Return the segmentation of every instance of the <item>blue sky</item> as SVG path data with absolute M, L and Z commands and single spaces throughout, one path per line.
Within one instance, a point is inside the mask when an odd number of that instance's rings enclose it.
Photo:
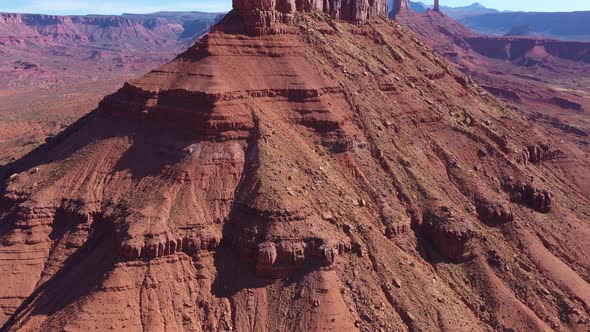
M 144 13 L 162 10 L 173 10 L 180 11 L 187 10 L 217 12 L 230 10 L 231 6 L 231 0 L 170 0 L 166 1 L 158 0 L 0 0 L 0 11 L 11 12 L 45 13 L 54 14 L 120 14 L 124 12 L 139 13 Z M 581 10 L 590 10 L 590 0 L 585 0 L 476 0 L 480 3 L 488 7 L 504 10 L 568 11 Z M 475 0 L 441 0 L 441 5 L 456 6 L 470 5 Z M 426 3 L 432 3 L 432 0 L 422 0 Z

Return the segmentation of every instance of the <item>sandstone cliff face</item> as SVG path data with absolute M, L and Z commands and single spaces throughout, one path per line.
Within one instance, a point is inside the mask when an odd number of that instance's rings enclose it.
M 332 18 L 354 22 L 361 22 L 379 17 L 387 17 L 388 11 L 387 4 L 387 0 L 233 0 L 233 6 L 234 10 L 226 18 L 226 30 L 229 21 L 235 19 L 245 26 L 248 33 L 257 34 L 277 33 L 284 29 L 286 29 L 280 25 L 292 23 L 294 13 L 315 12 L 322 12 L 331 16 Z
M 362 21 L 377 17 L 384 17 L 388 15 L 387 0 L 290 0 L 233 0 L 233 7 L 235 11 L 248 10 L 275 11 L 290 14 L 297 12 L 304 12 L 321 11 L 331 16 L 332 18 L 353 21 Z
M 479 37 L 471 37 L 467 39 L 470 45 L 476 52 L 489 57 L 505 60 L 513 60 L 527 56 L 530 53 L 537 53 L 541 52 L 559 58 L 575 61 L 590 63 L 590 43 L 586 42 L 576 42 L 560 41 L 544 39 L 529 38 L 499 37 L 477 36 Z
M 333 19 L 324 13 L 295 13 L 287 28 L 254 31 L 243 23 L 254 16 L 237 9 L 208 35 L 171 62 L 128 84 L 102 102 L 99 108 L 30 155 L 1 169 L 0 204 L 0 308 L 3 331 L 84 329 L 210 331 L 428 331 L 549 330 L 554 318 L 567 309 L 565 328 L 581 317 L 590 302 L 586 279 L 590 267 L 585 232 L 569 235 L 570 246 L 561 251 L 529 250 L 539 239 L 524 234 L 522 224 L 546 236 L 545 242 L 566 238 L 565 227 L 550 227 L 564 219 L 574 228 L 584 229 L 587 197 L 555 180 L 550 182 L 552 210 L 537 211 L 524 205 L 531 203 L 536 207 L 543 190 L 521 191 L 532 200 L 512 201 L 498 179 L 528 177 L 554 179 L 563 169 L 523 163 L 513 146 L 528 146 L 531 141 L 542 141 L 543 128 L 532 125 L 488 95 L 398 24 L 379 18 L 360 25 Z M 537 289 L 551 284 L 555 302 Z M 507 219 L 509 210 L 515 222 L 485 222 L 484 213 L 492 220 Z M 577 151 L 560 142 L 567 156 Z M 485 212 L 476 208 L 483 201 L 491 204 Z M 531 282 L 517 283 L 526 274 Z M 253 21 L 266 29 L 267 21 Z M 533 245 L 521 247 L 525 239 Z

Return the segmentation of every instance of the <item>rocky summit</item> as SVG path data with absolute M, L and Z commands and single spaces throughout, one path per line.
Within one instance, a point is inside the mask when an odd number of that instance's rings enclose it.
M 578 146 L 551 136 L 544 127 L 525 118 L 490 95 L 398 23 L 387 19 L 386 1 L 234 1 L 234 9 L 210 33 L 171 62 L 127 84 L 101 102 L 99 107 L 33 152 L 0 169 L 0 318 L 3 331 L 103 330 L 200 331 L 515 331 L 583 330 L 587 326 L 590 303 L 589 155 Z

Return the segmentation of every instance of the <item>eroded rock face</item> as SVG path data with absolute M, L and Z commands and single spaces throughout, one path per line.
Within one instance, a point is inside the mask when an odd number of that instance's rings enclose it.
M 387 0 L 233 0 L 233 9 L 240 11 L 246 10 L 275 11 L 287 14 L 292 14 L 296 12 L 303 12 L 322 11 L 330 15 L 332 18 L 353 21 L 361 21 L 380 16 L 387 16 Z
M 472 242 L 476 234 L 471 222 L 455 213 L 445 206 L 440 208 L 426 211 L 423 215 L 422 228 L 425 234 L 441 254 L 454 261 L 459 262 L 465 261 L 473 257 Z
M 520 181 L 516 181 L 508 179 L 504 179 L 503 186 L 504 190 L 510 194 L 513 201 L 528 206 L 534 210 L 543 213 L 549 213 L 554 205 L 555 201 L 553 193 L 546 189 L 536 187 L 531 183 L 527 183 Z
M 299 15 L 290 24 L 290 34 L 251 35 L 222 32 L 229 26 L 260 17 L 267 19 L 258 29 L 285 28 L 270 19 L 283 16 L 276 10 L 248 9 L 223 22 L 218 29 L 171 62 L 128 84 L 101 103 L 98 109 L 29 156 L 0 170 L 0 216 L 0 324 L 5 331 L 60 330 L 81 327 L 91 330 L 281 331 L 386 331 L 487 330 L 489 319 L 481 319 L 481 298 L 472 296 L 494 289 L 456 277 L 487 271 L 476 264 L 448 264 L 441 272 L 416 253 L 416 245 L 434 248 L 457 263 L 473 256 L 476 225 L 482 237 L 476 245 L 497 248 L 502 255 L 513 257 L 514 239 L 471 222 L 464 212 L 473 203 L 472 186 L 459 171 L 478 161 L 490 172 L 506 167 L 498 153 L 477 159 L 473 152 L 485 142 L 487 152 L 501 149 L 499 126 L 471 126 L 467 132 L 454 113 L 470 105 L 469 116 L 481 123 L 488 119 L 500 122 L 510 112 L 481 96 L 454 68 L 397 24 L 383 20 L 363 25 L 332 21 L 325 15 Z M 472 174 L 475 183 L 492 191 L 484 196 L 496 199 L 497 180 L 479 174 Z M 496 301 L 485 310 L 513 309 L 512 302 Z M 443 203 L 450 207 L 423 214 L 424 206 Z M 526 133 L 526 128 L 517 122 L 502 127 Z M 506 138 L 527 145 L 512 132 L 505 132 Z M 378 89 L 375 82 L 391 82 L 383 89 Z M 515 328 L 527 331 L 528 320 Z M 513 173 L 524 172 L 517 164 Z M 396 290 L 389 289 L 393 276 Z
M 310 239 L 307 241 L 281 241 L 277 243 L 269 241 L 259 244 L 256 248 L 255 258 L 256 264 L 256 274 L 262 277 L 268 277 L 279 278 L 284 277 L 305 266 L 328 266 L 334 263 L 338 256 L 350 251 L 351 247 L 345 244 L 332 241 L 326 241 L 319 239 Z
M 233 0 L 233 11 L 225 20 L 230 21 L 236 14 L 240 16 L 246 32 L 252 34 L 259 34 L 280 33 L 285 30 L 279 26 L 282 24 L 290 24 L 296 12 L 312 12 L 316 11 L 323 12 L 329 15 L 333 18 L 355 22 L 361 22 L 378 17 L 387 17 L 388 11 L 387 4 L 387 0 Z
M 551 144 L 546 143 L 530 144 L 524 149 L 522 153 L 521 158 L 522 163 L 526 165 L 527 163 L 538 164 L 549 160 L 554 159 L 562 155 L 561 151 L 552 147 Z
M 492 201 L 485 199 L 476 199 L 476 210 L 481 221 L 490 226 L 495 226 L 514 221 L 513 213 L 508 205 L 501 202 L 496 201 Z

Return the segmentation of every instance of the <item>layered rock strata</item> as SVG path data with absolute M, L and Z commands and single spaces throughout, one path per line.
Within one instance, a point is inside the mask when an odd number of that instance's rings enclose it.
M 263 34 L 284 32 L 286 28 L 281 25 L 289 25 L 293 20 L 296 13 L 322 12 L 329 15 L 333 18 L 357 23 L 372 19 L 379 17 L 387 17 L 388 13 L 387 0 L 310 0 L 274 0 L 270 1 L 256 0 L 252 1 L 248 0 L 233 0 L 233 6 L 234 10 L 225 19 L 225 29 L 230 29 L 242 25 L 248 33 L 258 35 Z

